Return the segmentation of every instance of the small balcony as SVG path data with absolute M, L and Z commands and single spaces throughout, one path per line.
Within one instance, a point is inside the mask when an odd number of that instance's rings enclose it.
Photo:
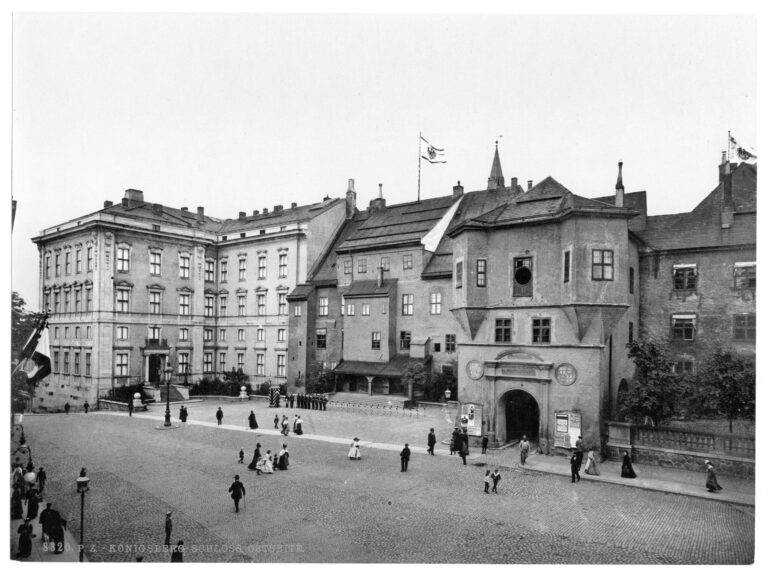
M 145 338 L 145 348 L 168 348 L 168 339 L 161 339 Z

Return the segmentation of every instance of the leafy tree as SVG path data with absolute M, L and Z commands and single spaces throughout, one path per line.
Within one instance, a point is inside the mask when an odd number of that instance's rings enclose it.
M 635 423 L 650 419 L 654 427 L 669 420 L 675 413 L 676 405 L 680 392 L 680 380 L 672 371 L 673 364 L 667 357 L 665 348 L 660 344 L 652 340 L 636 340 L 627 344 L 628 354 L 637 367 L 634 385 L 621 399 L 618 409 L 620 416 Z
M 704 391 L 712 400 L 719 413 L 727 418 L 729 422 L 729 431 L 733 434 L 733 420 L 741 418 L 754 418 L 755 412 L 755 371 L 753 366 L 747 364 L 745 360 L 732 351 L 719 349 L 710 355 L 705 363 L 701 379 L 701 384 Z
M 430 377 L 429 373 L 426 371 L 423 363 L 418 361 L 412 361 L 407 366 L 401 378 L 402 387 L 407 390 L 408 398 L 412 400 L 414 389 L 418 388 L 425 389 L 429 381 Z
M 455 377 L 440 373 L 430 375 L 424 389 L 425 398 L 429 401 L 439 401 L 445 399 L 445 390 L 451 390 L 451 398 L 455 400 L 457 397 L 457 385 Z

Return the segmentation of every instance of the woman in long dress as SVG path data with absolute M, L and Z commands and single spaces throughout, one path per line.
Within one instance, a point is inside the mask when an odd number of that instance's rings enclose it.
M 271 451 L 267 450 L 266 454 L 264 456 L 261 461 L 261 473 L 265 474 L 269 474 L 273 473 L 272 456 Z
M 283 443 L 282 448 L 278 454 L 278 469 L 283 470 L 287 470 L 289 463 L 289 454 L 287 450 L 287 445 Z
M 708 459 L 706 462 L 707 470 L 707 474 L 706 487 L 709 492 L 715 492 L 723 489 L 719 484 L 712 464 Z
M 350 445 L 350 449 L 348 455 L 349 459 L 354 460 L 361 460 L 361 454 L 359 446 L 359 438 L 355 437 Z
M 249 417 L 248 415 L 249 428 L 252 429 L 257 429 L 258 427 L 257 421 L 255 415 L 253 411 L 251 411 Z
M 622 462 L 621 477 L 628 478 L 636 478 L 636 475 L 633 469 L 630 457 L 627 451 L 624 451 L 624 454 Z
M 303 431 L 302 427 L 303 425 L 303 421 L 301 417 L 300 416 L 296 422 L 296 432 L 294 432 L 298 435 L 302 435 Z
M 27 558 L 31 555 L 32 545 L 32 539 L 33 527 L 30 523 L 30 519 L 26 518 L 23 524 L 19 526 L 17 532 L 20 536 L 18 542 L 18 558 Z
M 26 517 L 30 519 L 36 519 L 38 515 L 40 499 L 37 489 L 33 488 L 28 491 L 27 496 L 27 510 Z
M 258 464 L 261 457 L 261 452 L 260 450 L 261 444 L 257 443 L 252 460 L 248 466 L 248 470 L 256 470 L 260 475 L 260 471 L 258 468 Z
M 594 475 L 596 476 L 600 475 L 599 469 L 594 455 L 594 449 L 590 449 L 587 456 L 587 461 L 585 471 L 586 474 Z

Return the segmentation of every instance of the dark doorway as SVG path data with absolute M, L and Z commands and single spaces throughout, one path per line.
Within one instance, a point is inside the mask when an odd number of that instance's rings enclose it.
M 522 438 L 523 435 L 527 436 L 528 440 L 534 441 L 538 439 L 539 425 L 539 408 L 535 399 L 529 393 L 519 390 L 515 390 L 508 393 L 505 398 L 506 422 L 507 442 Z
M 161 381 L 162 360 L 162 356 L 155 354 L 150 355 L 148 360 L 149 364 L 148 368 L 149 376 L 149 382 L 154 385 L 159 385 Z

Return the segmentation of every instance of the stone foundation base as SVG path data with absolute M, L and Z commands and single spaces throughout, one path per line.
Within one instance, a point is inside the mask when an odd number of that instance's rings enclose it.
M 717 472 L 726 475 L 754 478 L 755 472 L 755 460 L 711 453 L 698 453 L 640 446 L 635 445 L 631 447 L 620 445 L 613 445 L 609 443 L 605 448 L 605 454 L 608 460 L 618 461 L 622 460 L 624 449 L 629 452 L 633 462 L 669 468 L 683 469 L 693 471 L 705 471 L 705 460 L 711 460 L 715 467 Z

